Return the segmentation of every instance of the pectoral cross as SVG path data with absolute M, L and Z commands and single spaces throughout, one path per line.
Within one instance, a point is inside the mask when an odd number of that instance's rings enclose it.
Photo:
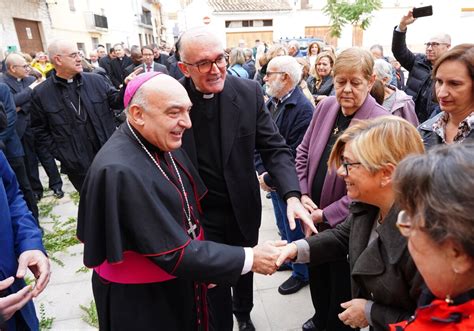
M 188 230 L 187 231 L 188 235 L 191 235 L 194 240 L 196 237 L 196 235 L 195 230 L 197 229 L 197 225 L 195 224 L 191 224 L 191 222 L 189 222 L 189 226 L 190 226 Z
M 337 126 L 335 129 L 334 127 L 333 134 L 333 135 L 337 135 L 339 131 L 339 129 Z

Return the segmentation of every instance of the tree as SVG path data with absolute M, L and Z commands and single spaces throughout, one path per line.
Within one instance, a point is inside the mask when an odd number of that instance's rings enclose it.
M 370 21 L 372 17 L 370 14 L 374 11 L 380 9 L 382 6 L 382 0 L 354 0 L 350 1 L 346 0 L 327 0 L 327 4 L 323 8 L 323 12 L 330 17 L 331 21 L 330 34 L 334 37 L 340 37 L 343 26 L 349 23 L 354 26 L 358 26 L 364 30 L 370 25 Z

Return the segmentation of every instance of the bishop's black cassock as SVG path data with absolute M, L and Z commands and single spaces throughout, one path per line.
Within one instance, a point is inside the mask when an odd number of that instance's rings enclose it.
M 192 239 L 188 232 L 189 228 L 185 215 L 186 205 L 177 175 L 168 153 L 164 153 L 145 141 L 142 137 L 138 137 L 159 163 L 169 180 L 161 172 L 137 141 L 127 125 L 122 125 L 102 148 L 92 163 L 81 193 L 78 222 L 78 237 L 84 244 L 84 264 L 94 268 L 92 283 L 101 330 L 207 330 L 207 313 L 205 301 L 206 282 L 227 285 L 236 284 L 242 271 L 245 257 L 243 248 Z M 206 188 L 184 152 L 179 149 L 172 153 L 186 191 L 193 216 L 192 220 L 197 226 L 197 235 L 201 230 L 200 200 L 206 193 Z

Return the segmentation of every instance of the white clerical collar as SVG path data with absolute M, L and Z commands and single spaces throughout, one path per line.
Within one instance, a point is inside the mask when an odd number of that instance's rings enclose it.
M 73 83 L 74 81 L 74 79 L 72 78 L 68 79 L 67 78 L 67 83 Z
M 202 95 L 203 99 L 211 99 L 215 96 L 214 95 L 213 93 L 209 94 L 204 94 Z

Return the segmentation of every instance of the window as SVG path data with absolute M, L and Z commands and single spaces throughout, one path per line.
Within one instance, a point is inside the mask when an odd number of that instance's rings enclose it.
M 273 23 L 272 19 L 266 19 L 264 20 L 252 20 L 226 21 L 225 23 L 225 27 L 230 29 L 235 28 L 259 27 L 272 27 Z
M 99 43 L 99 39 L 96 37 L 91 37 L 92 48 L 95 49 L 97 48 Z

